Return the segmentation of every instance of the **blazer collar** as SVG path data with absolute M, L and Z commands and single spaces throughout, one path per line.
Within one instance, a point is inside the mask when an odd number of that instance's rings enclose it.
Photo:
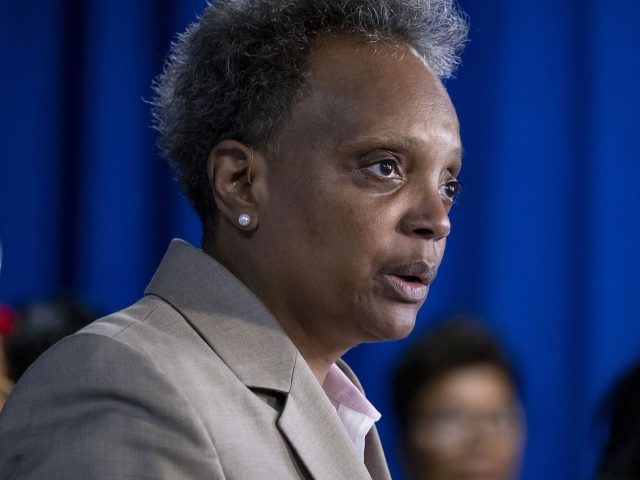
M 291 388 L 291 377 L 296 359 L 297 349 L 272 315 L 253 293 L 237 278 L 209 255 L 181 240 L 174 239 L 145 292 L 162 298 L 177 309 L 242 382 L 249 387 L 276 390 L 287 394 Z

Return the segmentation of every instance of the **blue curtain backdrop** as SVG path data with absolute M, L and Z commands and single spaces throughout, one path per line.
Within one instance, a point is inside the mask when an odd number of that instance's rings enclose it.
M 460 1 L 471 17 L 471 37 L 458 78 L 446 83 L 459 112 L 466 153 L 463 172 L 465 195 L 453 213 L 454 228 L 442 268 L 412 338 L 425 331 L 438 317 L 453 312 L 469 312 L 484 318 L 502 338 L 518 362 L 522 374 L 529 427 L 523 479 L 559 480 L 589 478 L 599 444 L 590 427 L 595 405 L 617 375 L 640 355 L 640 64 L 640 3 L 635 0 L 499 0 L 488 2 Z M 139 297 L 172 236 L 181 236 L 199 245 L 199 223 L 179 193 L 168 167 L 157 157 L 149 116 L 150 81 L 159 71 L 173 33 L 183 29 L 204 8 L 204 0 L 85 0 L 4 0 L 0 2 L 0 232 L 4 253 L 0 289 L 0 301 L 18 306 L 24 300 L 71 293 L 104 313 L 122 308 Z M 401 478 L 395 453 L 394 428 L 389 399 L 389 374 L 409 341 L 360 346 L 347 355 L 383 416 L 379 427 L 395 478 Z

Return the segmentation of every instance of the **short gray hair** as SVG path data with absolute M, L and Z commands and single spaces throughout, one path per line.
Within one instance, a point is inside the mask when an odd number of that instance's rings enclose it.
M 162 73 L 154 83 L 155 96 L 152 102 L 155 127 L 159 133 L 158 145 L 175 169 L 182 189 L 201 219 L 206 237 L 215 217 L 215 208 L 207 178 L 206 165 L 209 153 L 216 144 L 225 139 L 232 139 L 267 150 L 272 146 L 279 129 L 288 118 L 294 104 L 303 98 L 309 53 L 320 36 L 328 34 L 351 34 L 371 42 L 386 41 L 411 47 L 441 79 L 450 77 L 457 64 L 468 33 L 466 17 L 458 10 L 454 0 L 217 0 L 208 5 L 202 16 L 182 33 L 172 45 Z

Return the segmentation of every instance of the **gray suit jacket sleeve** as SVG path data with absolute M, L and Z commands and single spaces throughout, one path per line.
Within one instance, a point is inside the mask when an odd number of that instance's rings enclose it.
M 113 338 L 87 333 L 82 333 L 66 338 L 45 354 L 47 360 L 37 362 L 26 374 L 14 392 L 0 416 L 0 478 L 7 479 L 191 479 L 195 478 L 224 479 L 224 474 L 213 444 L 198 416 L 186 399 L 146 357 Z

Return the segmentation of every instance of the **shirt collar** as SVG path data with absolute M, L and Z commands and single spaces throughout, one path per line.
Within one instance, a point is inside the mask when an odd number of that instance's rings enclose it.
M 332 364 L 322 386 L 329 399 L 334 407 L 354 446 L 356 453 L 364 460 L 365 437 L 375 422 L 381 418 L 381 414 L 377 410 L 337 365 Z

